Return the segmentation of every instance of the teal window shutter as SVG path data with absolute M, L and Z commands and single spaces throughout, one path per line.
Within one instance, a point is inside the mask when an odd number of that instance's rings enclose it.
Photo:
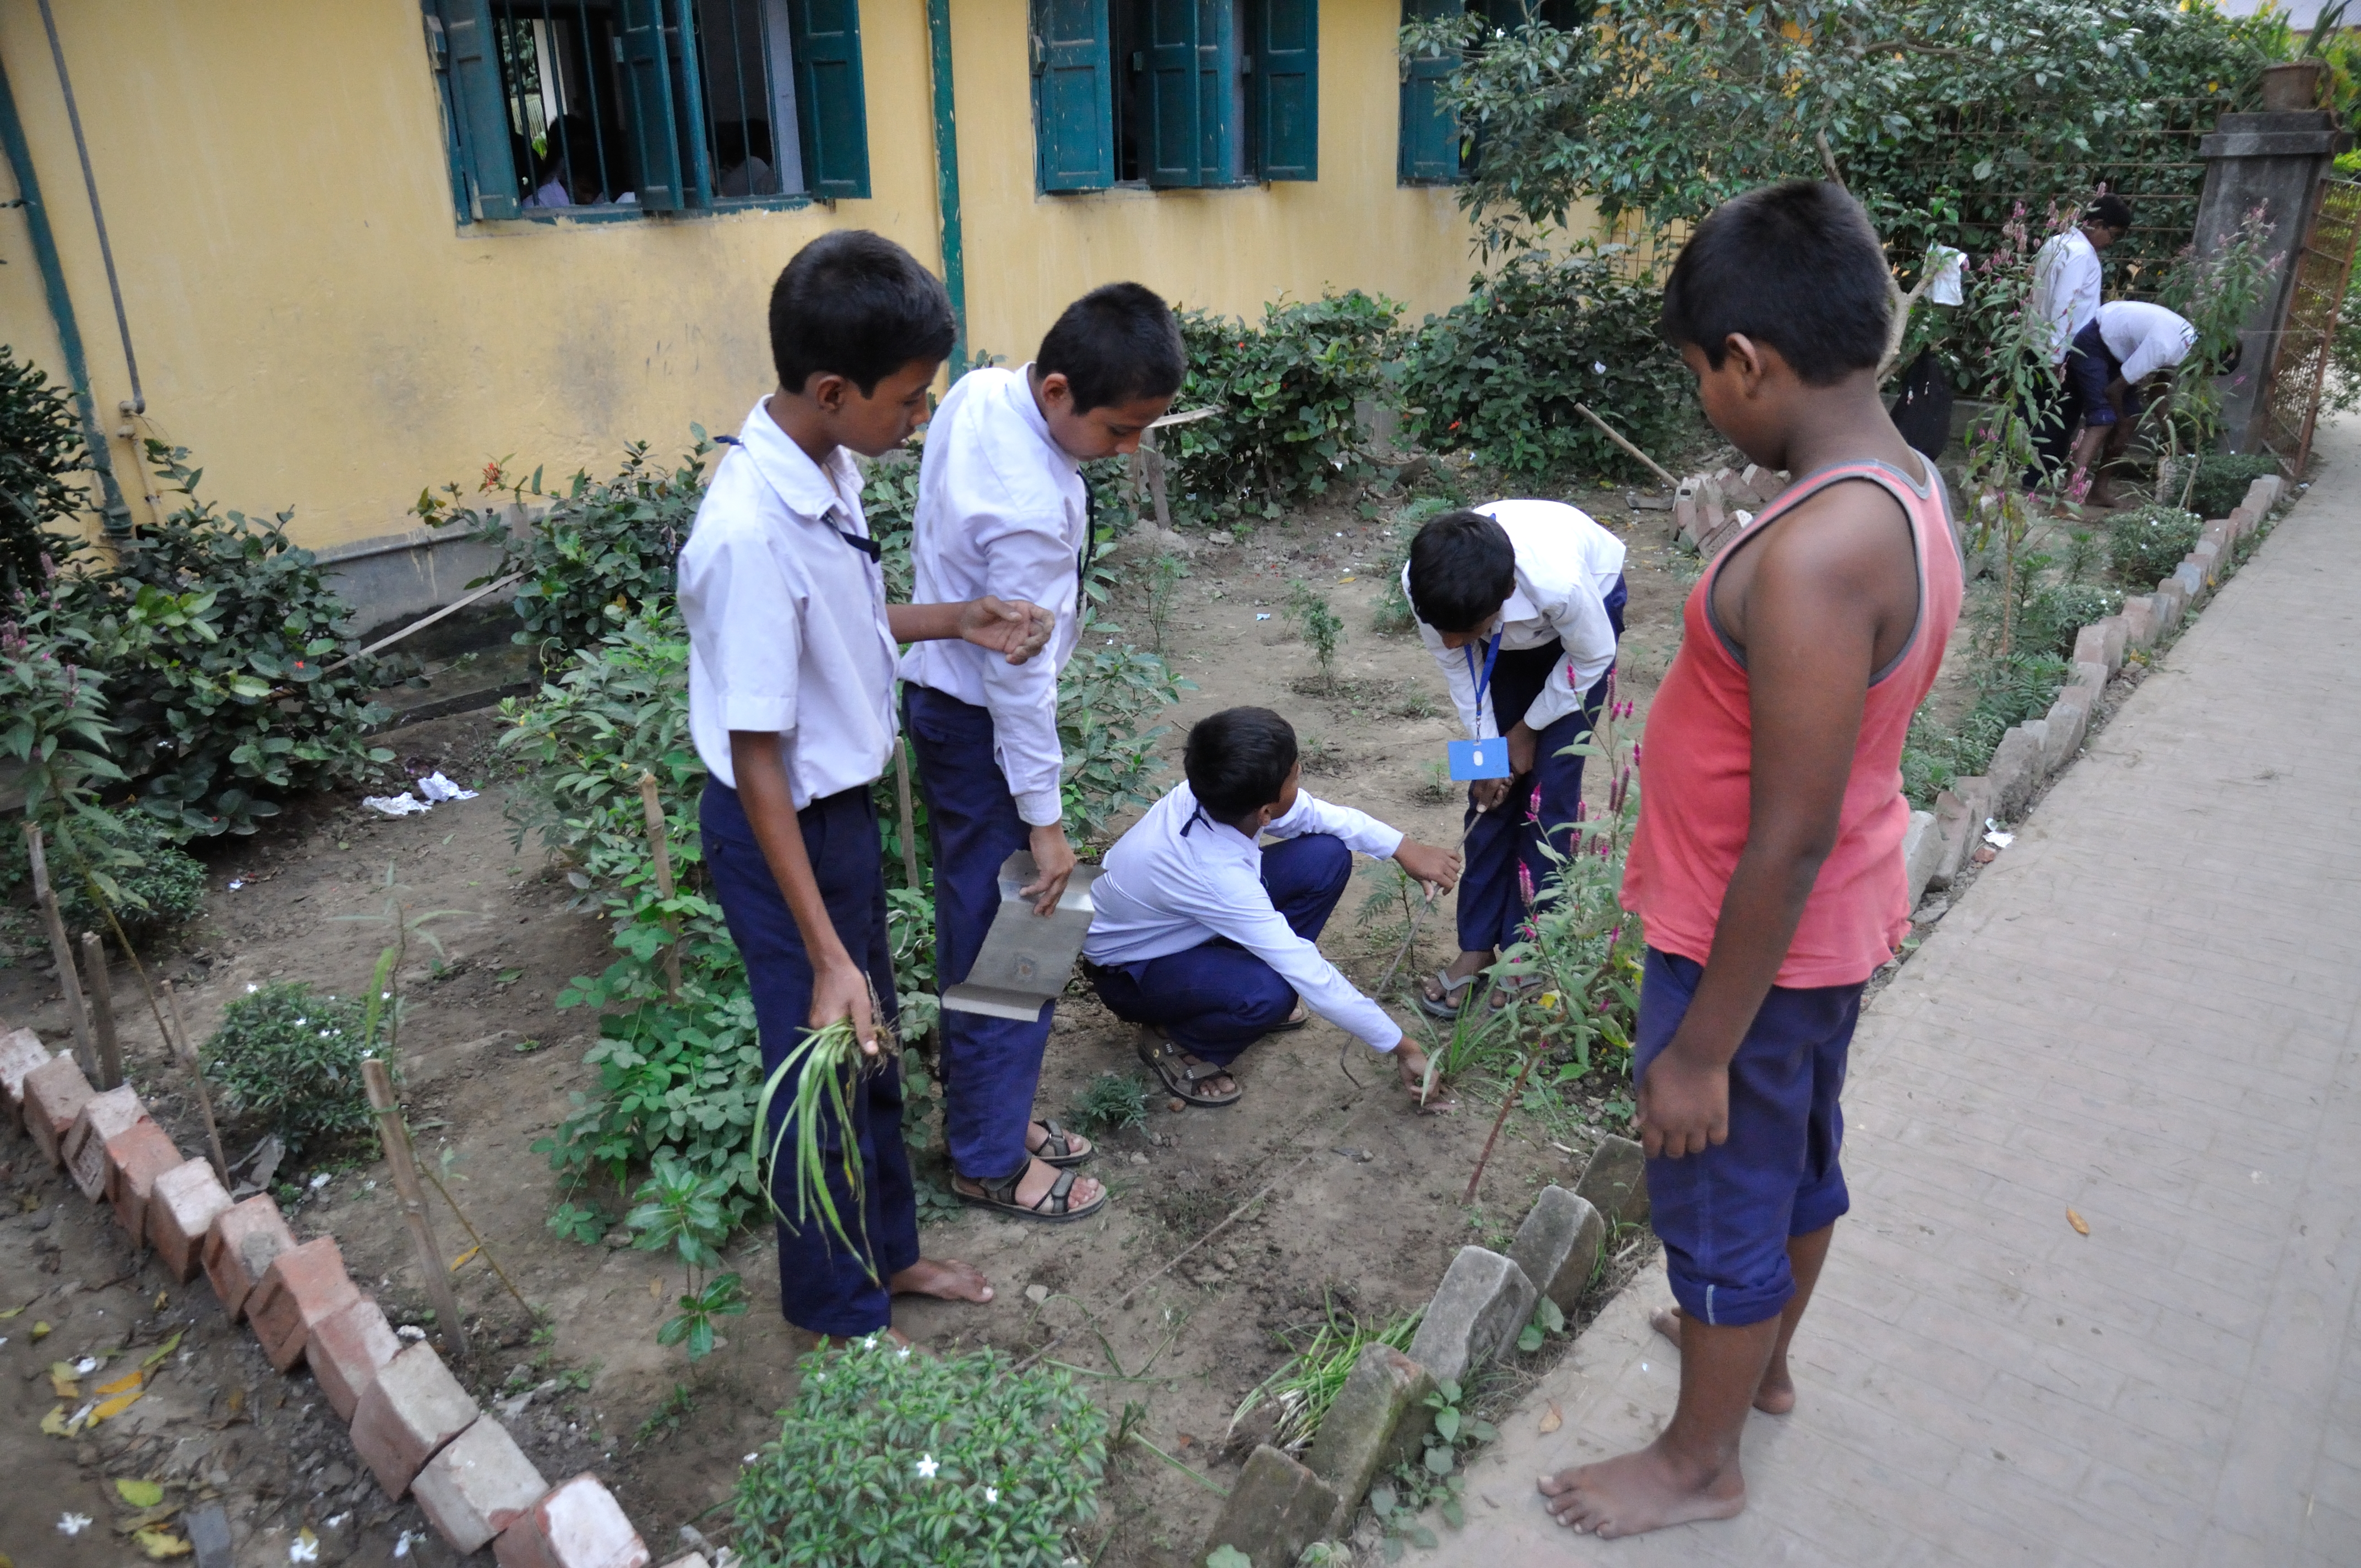
M 1244 134 L 1245 94 L 1237 76 L 1241 62 L 1236 5 L 1231 0 L 1200 0 L 1198 10 L 1199 157 L 1200 184 L 1210 185 L 1231 183 L 1238 176 L 1232 151 Z
M 682 206 L 709 209 L 713 201 L 713 173 L 708 142 L 699 126 L 704 104 L 697 35 L 696 0 L 669 0 L 665 27 L 668 64 L 671 71 L 675 131 L 682 161 Z
M 807 188 L 812 195 L 831 200 L 868 198 L 871 190 L 857 0 L 786 0 Z
M 1147 42 L 1143 90 L 1144 174 L 1151 186 L 1192 187 L 1206 183 L 1200 51 L 1200 0 L 1142 0 Z
M 1398 179 L 1402 183 L 1455 182 L 1461 176 L 1459 127 L 1441 104 L 1440 90 L 1444 81 L 1458 68 L 1460 59 L 1455 53 L 1405 61 L 1401 82 Z M 1452 15 L 1464 8 L 1464 0 L 1403 0 L 1404 23 Z
M 1108 0 L 1033 0 L 1032 47 L 1038 184 L 1043 192 L 1097 190 L 1115 183 Z
M 521 214 L 518 181 L 508 109 L 501 79 L 489 0 L 442 0 L 442 18 L 446 43 L 456 133 L 471 190 L 473 216 L 481 219 L 515 218 Z
M 620 26 L 626 120 L 636 165 L 636 201 L 646 211 L 674 211 L 685 206 L 675 72 L 670 56 L 681 40 L 666 27 L 665 0 L 621 0 Z
M 1316 181 L 1318 159 L 1318 0 L 1263 0 L 1258 9 L 1253 61 L 1259 178 L 1269 181 Z

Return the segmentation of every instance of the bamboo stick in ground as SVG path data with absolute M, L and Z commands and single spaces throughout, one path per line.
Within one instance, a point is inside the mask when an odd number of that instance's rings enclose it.
M 176 1054 L 191 1073 L 207 1134 L 211 1156 L 218 1177 L 225 1188 L 230 1185 L 229 1170 L 198 1051 L 188 1032 L 175 990 L 170 979 L 160 981 L 179 1044 Z
M 915 891 L 920 886 L 917 850 L 914 834 L 914 806 L 912 782 L 907 744 L 897 737 L 895 754 L 901 853 L 906 874 L 906 885 Z
M 446 1267 L 434 1239 L 408 1134 L 385 1063 L 372 1058 L 362 1064 L 364 1080 L 391 1176 L 423 1277 L 427 1296 L 449 1345 L 460 1359 L 471 1359 L 471 1352 Z
M 37 905 L 43 917 L 77 1047 L 77 1057 L 84 1070 L 95 1078 L 100 1071 L 71 944 L 47 872 L 42 828 L 28 821 L 25 827 L 31 876 Z
M 84 932 L 81 938 L 83 969 L 89 984 L 93 1038 L 99 1068 L 98 1088 L 104 1091 L 120 1086 L 124 1080 L 120 1047 L 112 1003 L 111 979 L 102 940 L 94 932 Z
M 1600 417 L 1584 404 L 1576 402 L 1575 408 L 1620 448 L 1650 469 L 1666 487 L 1677 490 L 1680 481 L 1609 425 Z
M 667 828 L 653 773 L 643 771 L 639 781 L 645 828 L 653 860 L 656 883 L 660 896 L 667 901 L 675 897 L 675 886 L 669 853 Z M 668 937 L 664 954 L 667 1001 L 678 998 L 681 983 L 678 943 L 680 935 L 676 919 L 666 916 L 664 923 Z

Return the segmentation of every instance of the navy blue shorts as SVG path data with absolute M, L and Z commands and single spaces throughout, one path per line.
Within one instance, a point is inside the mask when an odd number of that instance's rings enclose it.
M 1863 983 L 1821 988 L 1772 988 L 1730 1065 L 1729 1138 L 1701 1154 L 1648 1159 L 1646 1177 L 1653 1227 L 1664 1242 L 1675 1298 L 1690 1315 L 1711 1325 L 1745 1325 L 1776 1316 L 1795 1292 L 1786 1251 L 1788 1239 L 1823 1229 L 1849 1210 L 1849 1196 L 1839 1160 L 1843 1130 L 1839 1101 Z M 1634 1057 L 1635 1083 L 1673 1037 L 1695 994 L 1703 965 L 1652 948 L 1647 952 Z
M 2112 426 L 2120 420 L 2115 405 L 2107 395 L 2109 387 L 2122 375 L 2122 365 L 2106 345 L 2095 319 L 2076 334 L 2065 362 L 2070 382 L 2075 389 L 2080 416 L 2086 425 L 2096 427 Z M 2122 397 L 2124 416 L 2136 418 L 2143 406 L 2136 388 L 2126 385 Z

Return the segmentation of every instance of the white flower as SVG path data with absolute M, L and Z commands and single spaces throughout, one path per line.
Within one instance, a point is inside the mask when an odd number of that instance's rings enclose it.
M 1594 361 L 1593 367 L 1594 374 L 1605 375 L 1607 368 L 1603 362 Z
M 304 1026 L 308 1025 L 308 1019 L 304 1017 L 299 1017 L 294 1021 L 295 1026 Z
M 317 1562 L 319 1555 L 319 1542 L 307 1530 L 289 1544 L 289 1560 L 292 1563 L 305 1563 Z
M 390 1555 L 397 1560 L 406 1558 L 410 1552 L 412 1532 L 404 1530 L 399 1538 Z
M 915 1467 L 920 1479 L 932 1480 L 940 1467 L 930 1454 L 925 1454 L 917 1464 Z
M 744 1456 L 741 1463 L 750 1464 L 755 1463 L 758 1457 L 758 1453 L 751 1452 Z
M 90 1516 L 82 1514 L 66 1513 L 61 1515 L 57 1527 L 60 1533 L 75 1537 L 82 1530 L 90 1527 L 93 1521 Z
M 912 1354 L 911 1347 L 906 1344 L 898 1348 L 898 1359 L 906 1361 Z
M 863 1350 L 873 1350 L 876 1347 L 877 1340 L 876 1335 L 873 1333 L 864 1338 L 862 1344 Z
M 250 981 L 246 984 L 246 992 L 251 994 L 258 992 L 259 988 L 258 983 Z
M 985 1501 L 989 1504 L 996 1504 L 999 1499 L 999 1493 L 997 1487 L 988 1486 L 985 1489 Z

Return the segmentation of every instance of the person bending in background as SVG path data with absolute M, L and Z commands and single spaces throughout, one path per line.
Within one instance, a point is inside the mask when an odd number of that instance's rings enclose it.
M 1379 1004 L 1361 993 L 1323 956 L 1315 943 L 1350 880 L 1354 852 L 1391 859 L 1434 894 L 1449 889 L 1459 876 L 1458 856 L 1414 841 L 1361 812 L 1326 803 L 1301 791 L 1297 737 L 1285 718 L 1264 707 L 1225 708 L 1194 724 L 1185 740 L 1184 782 L 1161 799 L 1110 849 L 1092 893 L 1097 913 L 1083 947 L 1084 971 L 1115 1015 L 1142 1026 L 1139 1053 L 1170 1094 L 1195 1105 L 1224 1106 L 1242 1097 L 1232 1068 L 1243 1052 L 1267 1034 L 1301 1026 L 1307 1007 L 1394 1058 L 1402 1087 L 1429 1110 L 1426 1059 Z
M 2036 458 L 2024 477 L 2028 491 L 2060 478 L 2067 468 L 2074 430 L 2075 395 L 2065 367 L 2076 336 L 2094 318 L 2102 301 L 2102 253 L 2122 238 L 2132 224 L 2131 209 L 2121 197 L 2107 192 L 2093 200 L 2074 229 L 2050 237 L 2036 255 L 2033 290 L 2026 306 L 2028 316 L 2046 324 L 2041 346 L 2048 356 L 2048 376 L 2037 382 L 2026 413 L 2033 433 Z
M 1484 969 L 1495 963 L 1529 916 L 1527 898 L 1555 872 L 1546 844 L 1562 853 L 1581 797 L 1584 758 L 1565 751 L 1587 737 L 1608 695 L 1626 601 L 1623 542 L 1572 505 L 1540 499 L 1506 499 L 1429 520 L 1413 539 L 1402 581 L 1422 640 L 1439 663 L 1470 739 L 1506 738 L 1510 777 L 1471 782 L 1466 816 L 1466 879 L 1457 900 L 1458 958 L 1422 983 L 1419 1003 L 1434 1017 L 1455 1017 Z
M 2081 428 L 2074 443 L 2069 496 L 2099 510 L 2114 506 L 2105 468 L 2123 455 L 2144 407 L 2138 385 L 2152 374 L 2179 366 L 2195 343 L 2195 329 L 2190 322 L 2169 308 L 2143 302 L 2117 301 L 2101 305 L 2092 321 L 2077 334 L 2068 363 L 2077 395 Z M 2235 367 L 2235 356 L 2221 374 Z

